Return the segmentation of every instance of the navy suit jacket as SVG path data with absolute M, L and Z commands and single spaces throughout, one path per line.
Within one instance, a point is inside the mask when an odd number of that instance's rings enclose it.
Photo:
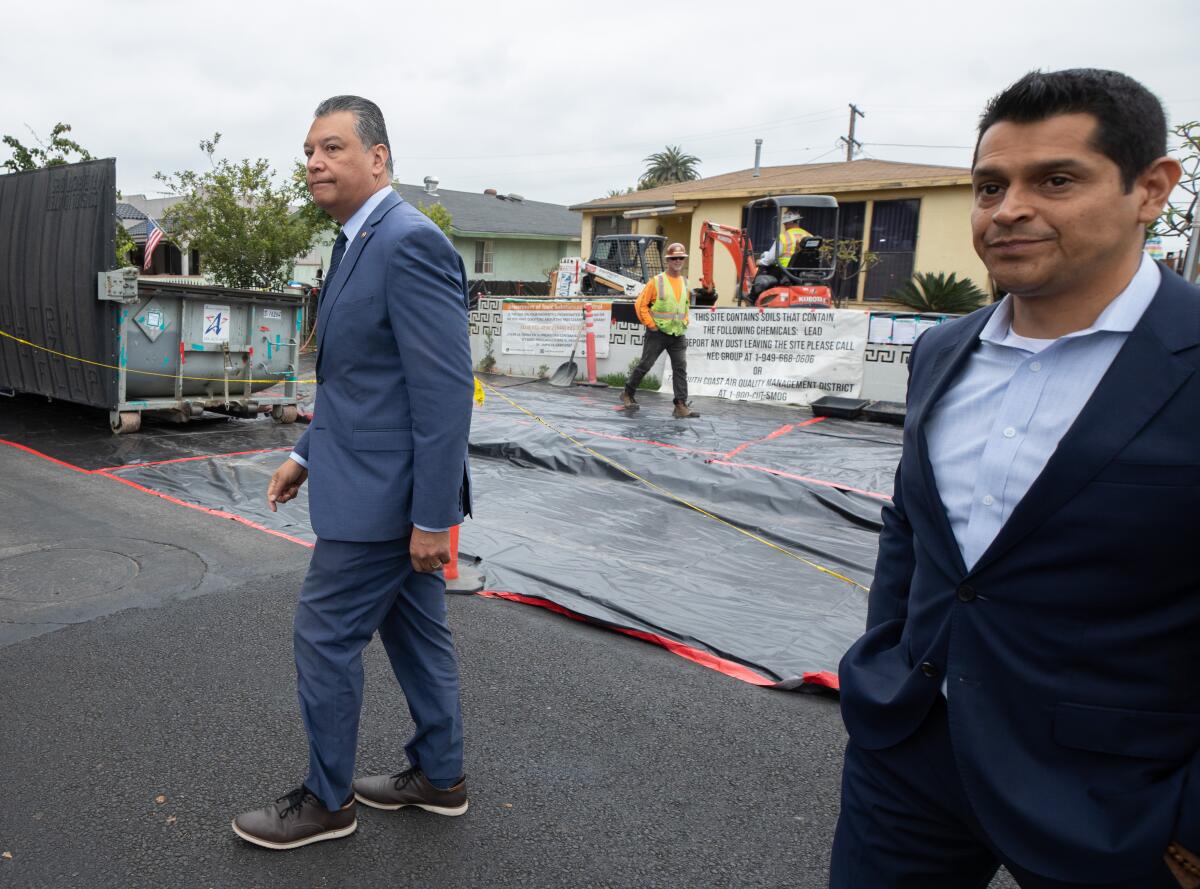
M 994 306 L 924 333 L 912 351 L 904 441 L 892 505 L 885 508 L 876 572 L 869 596 L 867 631 L 846 654 L 840 666 L 841 710 L 853 742 L 870 750 L 893 746 L 917 730 L 947 679 L 949 726 L 959 774 L 973 808 L 993 841 L 1018 864 L 1056 880 L 1107 882 L 1133 878 L 1152 869 L 1173 838 L 1200 853 L 1200 372 L 1200 290 L 1164 270 L 1161 288 L 1046 466 L 977 564 L 967 571 L 935 485 L 924 429 L 930 409 L 965 365 Z
M 307 461 L 311 526 L 320 538 L 344 541 L 383 541 L 407 537 L 413 524 L 432 529 L 457 525 L 470 510 L 467 452 L 473 392 L 467 313 L 466 278 L 462 261 L 450 242 L 426 216 L 394 194 L 389 194 L 368 218 L 321 297 L 318 318 L 317 392 L 313 420 L 294 450 Z

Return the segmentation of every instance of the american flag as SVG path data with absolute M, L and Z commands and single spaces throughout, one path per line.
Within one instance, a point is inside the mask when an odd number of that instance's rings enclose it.
M 147 271 L 151 268 L 153 254 L 156 247 L 164 237 L 164 233 L 160 226 L 151 218 L 147 217 L 147 238 L 144 253 L 144 262 L 143 269 Z

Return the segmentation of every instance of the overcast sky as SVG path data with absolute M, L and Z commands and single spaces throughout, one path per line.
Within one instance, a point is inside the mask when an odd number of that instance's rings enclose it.
M 1006 0 L 1002 3 L 883 0 L 814 4 L 719 2 L 460 2 L 388 3 L 224 2 L 66 2 L 8 4 L 0 22 L 0 132 L 29 141 L 62 120 L 95 156 L 116 156 L 119 186 L 125 193 L 159 193 L 154 173 L 202 166 L 197 141 L 219 130 L 228 157 L 267 157 L 281 173 L 297 158 L 316 102 L 335 93 L 358 93 L 379 102 L 388 121 L 397 178 L 411 184 L 435 174 L 445 188 L 472 191 L 492 187 L 536 200 L 575 204 L 636 182 L 647 154 L 674 143 L 700 158 L 703 176 L 752 167 L 755 137 L 764 138 L 764 166 L 845 158 L 836 140 L 847 128 L 850 101 L 866 112 L 856 132 L 866 157 L 967 166 L 977 114 L 988 97 L 1028 70 L 1086 66 L 1115 68 L 1138 78 L 1163 99 L 1172 122 L 1200 119 L 1200 0 L 1162 0 L 1144 5 L 1115 0 Z

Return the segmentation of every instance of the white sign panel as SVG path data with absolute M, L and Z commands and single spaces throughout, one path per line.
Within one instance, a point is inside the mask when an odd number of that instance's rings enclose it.
M 577 257 L 566 257 L 561 259 L 556 282 L 556 291 L 554 295 L 558 297 L 570 297 L 579 295 L 580 275 L 580 265 L 581 259 Z
M 688 386 L 690 394 L 753 401 L 763 401 L 804 405 L 826 395 L 853 397 L 861 392 L 870 315 L 849 309 L 789 309 L 692 311 L 688 334 Z M 669 391 L 671 374 L 668 361 L 662 390 Z
M 584 302 L 532 301 L 505 301 L 502 307 L 501 350 L 503 354 L 525 355 L 569 356 L 578 336 L 577 354 L 585 355 Z M 593 330 L 597 357 L 603 358 L 608 356 L 611 324 L 611 302 L 592 302 Z
M 204 306 L 203 333 L 203 343 L 229 343 L 229 332 L 231 317 L 230 307 L 222 305 L 206 305 Z

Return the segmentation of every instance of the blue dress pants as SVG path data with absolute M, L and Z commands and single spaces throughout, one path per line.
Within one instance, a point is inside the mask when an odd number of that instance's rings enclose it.
M 1002 863 L 1024 889 L 1179 889 L 1163 862 L 1148 862 L 1145 876 L 1125 883 L 1087 884 L 1051 880 L 1022 869 L 992 845 L 968 802 L 959 777 L 950 740 L 945 700 L 939 696 L 929 716 L 915 733 L 896 746 L 882 750 L 865 750 L 849 741 L 844 760 L 841 809 L 832 850 L 830 889 L 986 889 Z
M 410 764 L 421 769 L 434 785 L 449 787 L 463 775 L 463 739 L 458 666 L 446 614 L 445 583 L 442 573 L 430 574 L 413 571 L 408 539 L 380 542 L 346 542 L 318 539 L 301 591 L 294 621 L 294 644 L 300 706 L 309 741 L 310 763 L 305 785 L 330 811 L 339 808 L 350 797 L 363 692 L 362 651 L 377 630 L 404 695 L 417 730 L 404 749 Z

